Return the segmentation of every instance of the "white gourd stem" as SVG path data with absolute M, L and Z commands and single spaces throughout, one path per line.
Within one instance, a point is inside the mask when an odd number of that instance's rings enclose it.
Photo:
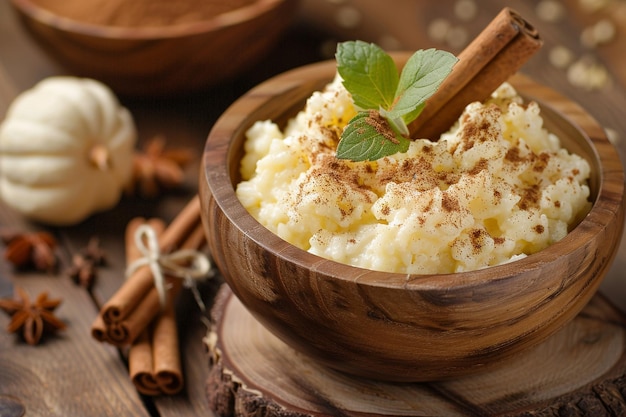
M 97 168 L 102 171 L 107 171 L 110 167 L 110 154 L 108 149 L 104 145 L 100 144 L 95 144 L 90 150 L 89 155 L 89 159 L 92 164 Z

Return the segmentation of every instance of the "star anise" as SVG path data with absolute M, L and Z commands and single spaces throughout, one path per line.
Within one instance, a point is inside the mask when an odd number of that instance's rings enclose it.
M 57 245 L 57 241 L 50 233 L 44 232 L 29 232 L 23 233 L 5 230 L 0 233 L 0 237 L 6 245 L 6 250 L 4 254 L 4 258 L 18 268 L 23 268 L 34 267 L 37 271 L 54 272 L 58 266 L 57 262 L 57 258 L 54 251 Z
M 46 292 L 40 293 L 33 303 L 26 292 L 26 291 L 19 287 L 15 287 L 15 298 L 11 299 L 0 299 L 0 308 L 12 317 L 7 329 L 8 332 L 13 333 L 21 332 L 21 335 L 26 342 L 31 345 L 35 345 L 39 343 L 44 334 L 49 334 L 66 327 L 65 323 L 56 317 L 53 312 L 61 303 L 61 299 L 49 299 Z
M 96 267 L 92 260 L 80 254 L 75 254 L 72 258 L 72 264 L 66 271 L 67 275 L 78 285 L 88 290 L 91 289 L 97 276 Z
M 142 151 L 138 151 L 134 154 L 133 161 L 133 170 L 132 179 L 126 189 L 127 194 L 132 194 L 137 193 L 142 196 L 147 197 L 156 197 L 162 189 L 172 189 L 181 185 L 185 178 L 184 168 L 191 162 L 193 157 L 190 150 L 181 148 L 165 149 L 166 145 L 166 139 L 162 136 L 157 136 L 147 142 Z
M 106 265 L 106 257 L 105 252 L 99 247 L 99 239 L 93 236 L 90 240 L 87 246 L 78 253 L 73 255 L 72 260 L 72 265 L 67 269 L 66 273 L 76 284 L 81 286 L 88 290 L 91 289 L 97 276 L 97 266 Z
M 81 251 L 83 256 L 93 262 L 95 266 L 102 266 L 107 264 L 106 252 L 100 247 L 100 240 L 96 237 L 92 237 L 89 241 L 86 247 Z

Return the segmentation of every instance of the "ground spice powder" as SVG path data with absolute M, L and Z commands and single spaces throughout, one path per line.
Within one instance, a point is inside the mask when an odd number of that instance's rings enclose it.
M 252 4 L 258 0 L 62 0 L 33 0 L 33 2 L 59 16 L 86 23 L 108 26 L 129 27 L 160 27 L 206 20 L 212 17 Z

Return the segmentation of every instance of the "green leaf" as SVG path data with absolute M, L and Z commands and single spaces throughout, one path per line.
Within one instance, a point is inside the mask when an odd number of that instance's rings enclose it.
M 337 158 L 358 161 L 374 160 L 400 152 L 406 152 L 410 141 L 395 130 L 379 112 L 374 110 L 358 112 L 356 116 L 352 119 L 346 127 L 337 148 Z
M 396 118 L 402 117 L 407 124 L 413 121 L 421 112 L 427 99 L 435 93 L 443 81 L 447 77 L 458 60 L 453 54 L 441 50 L 429 49 L 416 51 L 409 59 L 402 71 L 395 96 L 395 103 L 389 111 L 389 117 Z
M 336 55 L 338 73 L 342 76 L 344 86 L 351 94 L 355 105 L 362 110 L 384 108 L 389 108 L 393 105 L 399 79 L 398 70 L 392 58 L 377 45 L 359 41 L 351 41 L 338 44 Z
M 423 109 L 427 100 L 435 93 L 458 60 L 454 55 L 444 51 L 432 49 L 418 51 L 410 57 L 400 75 L 393 59 L 377 45 L 360 41 L 351 41 L 338 44 L 336 56 L 338 73 L 342 77 L 344 86 L 352 96 L 355 105 L 361 112 L 349 122 L 343 132 L 337 148 L 337 157 L 356 161 L 373 160 L 399 152 L 406 152 L 410 142 L 408 124 L 417 118 Z

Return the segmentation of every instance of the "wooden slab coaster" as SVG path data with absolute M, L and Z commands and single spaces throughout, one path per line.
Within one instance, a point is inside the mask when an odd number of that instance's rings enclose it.
M 210 370 L 207 387 L 210 407 L 220 416 L 429 416 L 626 416 L 626 319 L 604 296 L 596 295 L 585 309 L 566 327 L 539 346 L 488 372 L 452 380 L 426 383 L 388 383 L 357 378 L 322 367 L 290 348 L 259 324 L 232 293 L 225 284 L 219 291 L 212 312 L 213 328 L 205 340 L 209 357 Z

